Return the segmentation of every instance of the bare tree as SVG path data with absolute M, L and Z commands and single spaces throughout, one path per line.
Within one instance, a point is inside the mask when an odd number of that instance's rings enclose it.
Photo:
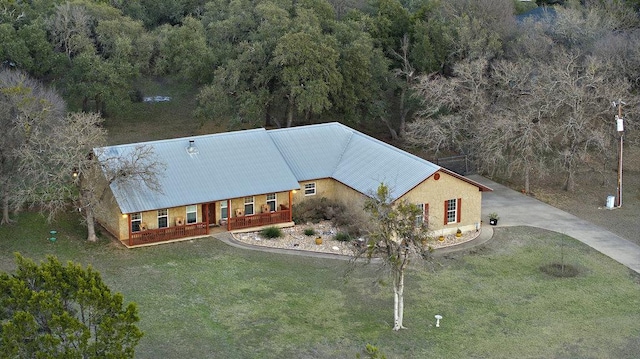
M 64 4 L 56 5 L 56 10 L 54 15 L 49 19 L 48 24 L 55 46 L 70 59 L 76 54 L 83 51 L 86 48 L 93 46 L 89 39 L 90 32 L 89 27 L 89 23 L 91 19 L 85 8 L 80 5 L 73 5 L 68 2 Z
M 54 91 L 47 88 L 21 71 L 9 70 L 0 70 L 0 197 L 2 205 L 2 217 L 0 225 L 10 223 L 9 213 L 10 207 L 19 208 L 24 202 L 24 198 L 19 195 L 20 189 L 24 187 L 26 177 L 20 171 L 21 158 L 18 150 L 31 141 L 35 132 L 49 132 L 60 122 L 64 112 L 65 104 L 61 97 Z
M 390 271 L 393 281 L 394 305 L 394 321 L 393 330 L 407 329 L 403 326 L 404 303 L 404 274 L 411 258 L 418 257 L 427 258 L 431 252 L 431 248 L 425 244 L 429 237 L 425 221 L 418 218 L 423 214 L 417 206 L 403 201 L 393 202 L 390 196 L 389 188 L 382 183 L 378 188 L 376 195 L 365 202 L 365 210 L 371 215 L 372 223 L 372 230 L 368 237 L 366 245 L 355 257 L 359 258 L 365 255 L 367 259 L 380 258 L 382 262 Z
M 490 98 L 487 89 L 489 85 L 488 70 L 488 61 L 485 59 L 460 61 L 454 68 L 454 77 L 447 77 L 437 74 L 420 76 L 419 81 L 415 86 L 416 95 L 421 101 L 421 109 L 416 112 L 414 121 L 407 125 L 407 138 L 408 143 L 419 146 L 423 146 L 437 152 L 444 150 L 458 152 L 469 153 L 474 147 L 475 129 L 482 124 L 489 110 Z
M 135 187 L 144 186 L 159 191 L 159 184 L 157 178 L 165 166 L 156 159 L 152 147 L 144 145 L 136 146 L 132 151 L 122 154 L 110 155 L 94 149 L 106 145 L 106 131 L 101 126 L 103 119 L 96 113 L 70 113 L 63 124 L 50 134 L 40 133 L 34 139 L 30 146 L 25 146 L 20 155 L 25 159 L 22 170 L 29 175 L 31 185 L 23 192 L 23 196 L 47 212 L 49 220 L 71 203 L 80 211 L 88 229 L 87 241 L 96 241 L 95 224 L 95 214 L 102 209 L 100 205 L 111 185 Z
M 408 34 L 405 33 L 401 41 L 401 54 L 392 49 L 391 52 L 401 63 L 401 67 L 393 70 L 394 75 L 401 80 L 399 85 L 400 89 L 399 110 L 399 124 L 397 133 L 386 118 L 383 122 L 388 128 L 394 140 L 405 136 L 407 115 L 408 116 L 411 110 L 410 101 L 410 96 L 414 82 L 417 77 L 417 72 L 410 62 L 409 57 L 410 42 Z
M 621 98 L 634 105 L 639 101 L 629 77 L 636 65 L 632 60 L 612 59 L 601 50 L 595 51 L 596 38 L 608 32 L 583 22 L 598 14 L 589 12 L 587 16 L 575 10 L 564 9 L 557 28 L 550 23 L 525 23 L 516 41 L 512 42 L 508 54 L 510 58 L 458 62 L 454 68 L 452 77 L 422 76 L 415 88 L 422 102 L 422 109 L 418 111 L 413 122 L 409 124 L 407 138 L 410 143 L 424 146 L 435 151 L 444 149 L 472 154 L 481 169 L 493 174 L 500 172 L 510 178 L 515 175 L 521 176 L 525 191 L 529 192 L 533 175 L 543 176 L 556 170 L 565 174 L 564 189 L 573 191 L 576 174 L 581 171 L 597 169 L 601 171 L 614 142 L 613 112 L 610 103 Z M 632 46 L 635 36 L 624 36 L 611 33 L 616 27 L 609 18 L 598 22 L 618 41 Z M 637 112 L 636 106 L 627 106 L 631 115 Z M 619 42 L 614 48 L 626 48 Z

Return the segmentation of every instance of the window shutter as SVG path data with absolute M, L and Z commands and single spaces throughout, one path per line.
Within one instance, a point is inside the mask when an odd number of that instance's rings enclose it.
M 448 202 L 446 199 L 444 202 L 444 225 L 447 225 L 448 223 L 447 215 L 448 213 L 447 208 L 448 210 Z
M 461 221 L 461 205 L 462 199 L 460 198 L 458 198 L 457 205 L 457 222 L 460 223 Z

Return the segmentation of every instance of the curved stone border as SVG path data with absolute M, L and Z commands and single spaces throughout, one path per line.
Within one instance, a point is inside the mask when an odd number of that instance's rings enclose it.
M 215 238 L 231 246 L 238 248 L 280 254 L 304 256 L 316 258 L 320 258 L 346 260 L 353 260 L 353 256 L 324 252 L 319 252 L 294 249 L 280 248 L 252 245 L 236 240 L 231 233 L 227 232 L 211 235 Z M 483 226 L 476 237 L 465 242 L 446 247 L 434 249 L 433 254 L 436 256 L 444 255 L 450 253 L 466 250 L 479 246 L 489 241 L 493 236 L 493 228 L 487 226 Z

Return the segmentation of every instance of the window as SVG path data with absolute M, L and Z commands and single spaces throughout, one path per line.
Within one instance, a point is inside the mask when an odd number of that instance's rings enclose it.
M 417 206 L 421 213 L 416 216 L 416 226 L 419 226 L 423 224 L 428 226 L 429 204 L 419 203 Z
M 307 196 L 315 195 L 316 193 L 316 184 L 314 181 L 313 183 L 309 183 L 305 184 L 304 191 L 304 195 Z
M 168 210 L 166 209 L 162 209 L 157 211 L 158 221 L 158 228 L 164 228 L 168 227 Z
M 461 199 L 460 198 L 456 199 L 452 199 L 445 201 L 445 224 L 455 223 L 459 223 L 461 220 Z
M 139 232 L 141 228 L 142 219 L 142 215 L 141 212 L 137 212 L 139 213 L 133 213 L 130 215 L 131 221 L 131 231 L 134 232 Z
M 248 197 L 245 197 L 244 200 L 244 212 L 245 216 L 248 215 L 253 215 L 254 213 L 254 197 L 252 196 Z
M 269 209 L 271 212 L 276 211 L 276 206 L 277 198 L 275 193 L 271 193 L 273 194 L 267 194 L 266 198 L 266 202 L 269 207 Z
M 221 219 L 228 219 L 228 205 L 227 201 L 221 201 L 220 203 Z
M 197 206 L 195 205 L 191 205 L 186 207 L 186 223 L 188 224 L 192 224 L 197 222 Z

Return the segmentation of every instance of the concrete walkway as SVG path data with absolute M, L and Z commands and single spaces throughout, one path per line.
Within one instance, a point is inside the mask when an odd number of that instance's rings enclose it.
M 625 239 L 605 229 L 580 218 L 513 190 L 478 175 L 469 176 L 469 178 L 493 189 L 493 192 L 483 193 L 482 206 L 483 220 L 488 224 L 488 213 L 497 212 L 500 218 L 497 227 L 506 226 L 517 226 L 521 225 L 541 228 L 565 234 L 582 242 L 640 274 L 640 246 Z
M 484 244 L 493 237 L 493 228 L 488 225 L 488 213 L 497 212 L 500 218 L 497 227 L 518 226 L 528 226 L 541 228 L 565 234 L 578 240 L 624 265 L 640 274 L 640 246 L 625 239 L 603 228 L 535 199 L 508 188 L 478 175 L 473 175 L 469 178 L 493 189 L 493 192 L 483 193 L 482 210 L 484 223 L 481 234 L 475 239 L 455 246 L 438 249 L 433 252 L 435 256 L 469 249 Z M 240 248 L 275 253 L 332 259 L 349 260 L 350 256 L 328 253 L 266 247 L 249 245 L 235 240 L 231 234 L 225 232 L 212 235 L 226 244 Z

